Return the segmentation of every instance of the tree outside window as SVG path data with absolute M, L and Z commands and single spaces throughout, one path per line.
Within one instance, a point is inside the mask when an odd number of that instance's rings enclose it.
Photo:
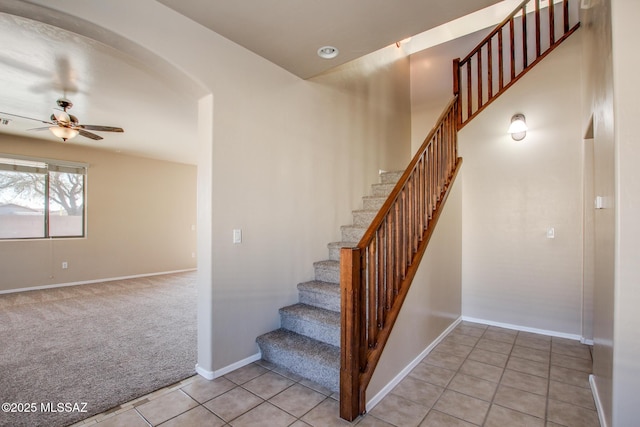
M 0 157 L 0 239 L 17 239 L 63 237 L 84 237 L 85 187 L 86 166 L 59 164 L 53 162 L 22 159 L 4 158 Z

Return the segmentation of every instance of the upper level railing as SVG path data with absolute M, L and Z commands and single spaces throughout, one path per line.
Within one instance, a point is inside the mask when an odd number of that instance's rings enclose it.
M 437 220 L 436 214 L 445 197 L 462 160 L 457 155 L 457 99 L 454 98 L 440 118 L 357 246 L 341 249 L 342 349 L 341 370 L 341 417 L 352 420 L 364 411 L 364 399 L 365 391 L 416 271 Z
M 474 49 L 465 58 L 453 60 L 454 95 L 458 95 L 459 109 L 458 121 L 461 128 L 519 79 L 579 27 L 578 16 L 578 0 L 557 0 L 553 1 L 525 0 Z
M 365 393 L 433 231 L 449 191 L 462 162 L 457 153 L 457 132 L 579 27 L 577 20 L 577 8 L 579 0 L 554 0 L 545 6 L 540 0 L 525 0 L 501 23 L 465 58 L 454 60 L 454 97 L 441 116 L 357 246 L 341 249 L 341 329 L 340 416 L 350 421 L 366 411 Z

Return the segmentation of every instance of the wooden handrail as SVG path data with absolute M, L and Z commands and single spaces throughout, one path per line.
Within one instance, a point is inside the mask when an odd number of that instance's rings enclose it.
M 541 0 L 524 0 L 514 11 L 493 30 L 464 58 L 455 60 L 454 67 L 454 95 L 458 95 L 459 109 L 460 113 L 458 127 L 460 129 L 485 108 L 577 29 L 580 25 L 578 21 L 570 28 L 571 18 L 569 4 L 578 0 L 554 0 L 563 2 L 562 15 L 563 25 L 561 29 L 556 29 L 555 23 L 557 11 L 553 0 L 549 0 L 548 14 L 541 13 Z M 530 50 L 528 43 L 531 39 L 536 43 Z M 542 31 L 544 26 L 549 27 L 547 32 Z M 506 48 L 509 52 L 506 56 L 503 52 Z M 498 79 L 494 79 L 496 67 Z M 496 45 L 498 55 L 494 54 Z M 515 26 L 518 19 L 519 25 Z
M 341 249 L 341 281 L 342 318 L 340 399 L 341 417 L 351 421 L 365 410 L 365 392 L 424 252 L 461 161 L 457 154 L 457 98 L 454 97 L 440 117 L 356 247 Z
M 517 6 L 511 14 L 510 14 L 489 33 L 464 59 L 459 62 L 464 63 L 468 61 L 485 45 L 506 25 L 520 12 L 530 0 L 524 0 Z
M 579 22 L 569 29 L 571 20 L 569 4 L 580 0 L 562 0 L 562 18 L 557 16 L 558 11 L 551 0 L 548 14 L 541 14 L 540 0 L 525 0 L 463 59 L 453 59 L 453 86 L 454 96 L 440 117 L 356 247 L 341 249 L 340 273 L 341 293 L 341 329 L 340 416 L 350 422 L 366 410 L 365 393 L 408 291 L 462 162 L 457 150 L 458 131 L 511 86 L 578 28 Z M 535 38 L 535 48 L 531 50 L 531 61 L 527 41 L 529 37 Z M 543 40 L 543 24 L 549 25 L 548 39 Z M 562 31 L 555 29 L 555 18 L 562 19 Z M 527 14 L 527 6 L 533 1 L 533 11 Z M 520 19 L 518 32 L 515 19 Z

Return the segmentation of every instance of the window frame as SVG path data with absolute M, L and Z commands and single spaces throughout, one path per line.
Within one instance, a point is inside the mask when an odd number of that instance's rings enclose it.
M 0 242 L 5 241 L 49 240 L 52 239 L 83 239 L 87 237 L 87 180 L 89 165 L 88 163 L 76 162 L 12 154 L 0 153 L 0 171 L 11 171 L 29 173 L 39 173 L 44 175 L 45 179 L 44 185 L 43 236 L 33 237 L 0 237 Z M 59 236 L 51 236 L 50 223 L 50 172 L 61 173 L 70 173 L 77 174 L 82 176 L 82 209 L 81 234 Z M 32 165 L 24 165 L 14 164 L 13 166 L 5 160 L 20 162 L 38 163 L 38 166 Z

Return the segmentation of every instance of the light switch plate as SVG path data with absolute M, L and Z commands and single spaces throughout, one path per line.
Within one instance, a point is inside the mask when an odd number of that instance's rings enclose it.
M 604 197 L 600 196 L 596 196 L 595 199 L 595 209 L 604 209 Z

